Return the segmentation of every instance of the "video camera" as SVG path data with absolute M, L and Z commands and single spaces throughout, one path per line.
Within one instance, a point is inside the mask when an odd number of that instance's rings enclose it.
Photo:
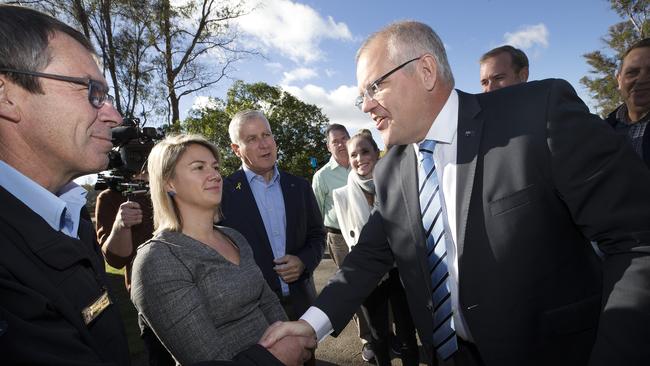
M 124 118 L 122 126 L 112 129 L 112 142 L 114 147 L 109 153 L 109 159 L 108 170 L 98 174 L 98 178 L 94 188 L 96 190 L 103 190 L 107 188 L 117 191 L 125 195 L 133 194 L 146 193 L 149 189 L 149 185 L 147 181 L 134 179 L 135 175 L 144 171 L 148 156 L 156 142 L 164 138 L 162 131 L 153 127 L 141 127 L 139 118 Z

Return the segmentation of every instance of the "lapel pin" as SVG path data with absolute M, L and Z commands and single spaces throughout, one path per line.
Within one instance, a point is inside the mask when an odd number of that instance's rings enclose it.
M 466 137 L 470 137 L 474 135 L 475 131 L 473 130 L 467 130 L 466 129 L 465 134 Z
M 237 190 L 241 190 L 241 182 L 238 182 L 236 186 L 236 188 Z

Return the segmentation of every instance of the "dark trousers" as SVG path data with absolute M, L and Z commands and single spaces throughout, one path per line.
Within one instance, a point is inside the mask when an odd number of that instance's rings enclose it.
M 373 350 L 375 354 L 375 358 L 377 366 L 391 366 L 391 359 L 389 349 L 389 338 L 391 331 L 391 325 L 389 321 L 389 298 L 393 309 L 393 318 L 395 323 L 397 336 L 402 345 L 401 356 L 403 365 L 419 365 L 417 342 L 415 335 L 415 329 L 409 311 L 405 293 L 401 283 L 397 269 L 393 269 L 389 273 L 388 278 L 381 282 L 366 299 L 362 306 L 362 311 L 368 322 L 371 333 Z
M 442 360 L 438 358 L 435 350 L 432 345 L 424 345 L 425 351 L 428 357 L 427 364 L 431 366 L 485 366 L 485 365 L 481 358 L 477 348 L 474 344 L 465 341 L 459 338 L 458 341 L 458 351 L 453 356 L 446 360 Z
M 158 339 L 151 329 L 145 324 L 142 329 L 141 336 L 143 341 L 146 354 L 146 358 L 148 361 L 147 365 L 152 366 L 175 366 L 176 363 L 171 355 Z
M 395 326 L 396 336 L 401 344 L 401 356 L 403 366 L 419 366 L 419 353 L 416 335 L 416 329 L 412 319 L 404 288 L 400 279 L 398 270 L 395 268 L 389 272 L 390 289 L 389 296 Z

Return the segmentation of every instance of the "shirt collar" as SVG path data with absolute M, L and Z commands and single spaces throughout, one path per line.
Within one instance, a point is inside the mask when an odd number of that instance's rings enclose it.
M 615 112 L 616 114 L 616 119 L 626 125 L 631 125 L 633 124 L 629 116 L 627 105 L 624 102 L 619 109 Z M 635 123 L 644 122 L 650 120 L 650 112 L 648 112 L 640 119 Z
M 458 117 L 459 99 L 456 90 L 452 90 L 448 98 L 443 107 L 433 122 L 425 138 L 436 141 L 438 143 L 444 143 L 451 144 L 456 136 L 458 123 Z
M 330 159 L 327 165 L 331 170 L 336 170 L 334 169 L 341 168 L 346 170 L 350 170 L 348 166 L 347 168 L 339 164 L 334 157 L 335 156 L 330 156 Z
M 271 179 L 268 184 L 266 182 L 266 181 L 263 176 L 260 175 L 256 173 L 251 170 L 244 164 L 243 163 L 242 167 L 246 176 L 247 180 L 249 184 L 255 179 L 256 179 L 268 185 L 270 185 L 274 183 L 279 181 L 280 178 L 279 171 L 276 164 L 273 169 L 274 170 L 273 175 Z
M 33 211 L 44 219 L 54 230 L 62 232 L 72 237 L 77 237 L 81 209 L 86 203 L 86 197 L 87 193 L 85 189 L 72 182 L 63 187 L 56 195 L 52 193 L 3 161 L 0 161 L 0 185 L 10 193 L 21 201 Z

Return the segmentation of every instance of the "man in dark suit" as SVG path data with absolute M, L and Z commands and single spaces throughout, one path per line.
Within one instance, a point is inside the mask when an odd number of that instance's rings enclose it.
M 650 169 L 650 129 L 649 125 L 650 117 L 650 37 L 639 41 L 633 45 L 625 52 L 617 74 L 618 89 L 624 103 L 608 115 L 606 121 L 620 134 L 625 135 L 636 151 L 642 158 Z
M 321 259 L 325 242 L 325 235 L 322 218 L 311 187 L 306 180 L 277 169 L 277 149 L 269 123 L 262 111 L 246 110 L 236 114 L 228 127 L 233 150 L 242 162 L 242 168 L 225 179 L 222 209 L 224 218 L 222 224 L 233 228 L 243 234 L 253 249 L 256 262 L 262 271 L 267 282 L 282 302 L 289 319 L 295 320 L 309 308 L 316 296 L 313 274 Z
M 423 345 L 432 355 L 431 365 L 650 365 L 650 185 L 650 175 L 624 139 L 616 136 L 602 120 L 591 114 L 566 81 L 554 80 L 527 83 L 475 96 L 453 89 L 454 82 L 442 42 L 429 26 L 415 22 L 398 22 L 369 37 L 357 54 L 358 106 L 372 117 L 386 144 L 392 147 L 374 170 L 378 205 L 360 235 L 360 240 L 313 306 L 298 322 L 272 325 L 261 341 L 267 347 L 285 334 L 313 335 L 320 339 L 330 331 L 340 332 L 369 290 L 396 261 L 407 293 L 408 302 Z M 597 242 L 604 255 L 602 263 L 591 248 L 590 240 Z

